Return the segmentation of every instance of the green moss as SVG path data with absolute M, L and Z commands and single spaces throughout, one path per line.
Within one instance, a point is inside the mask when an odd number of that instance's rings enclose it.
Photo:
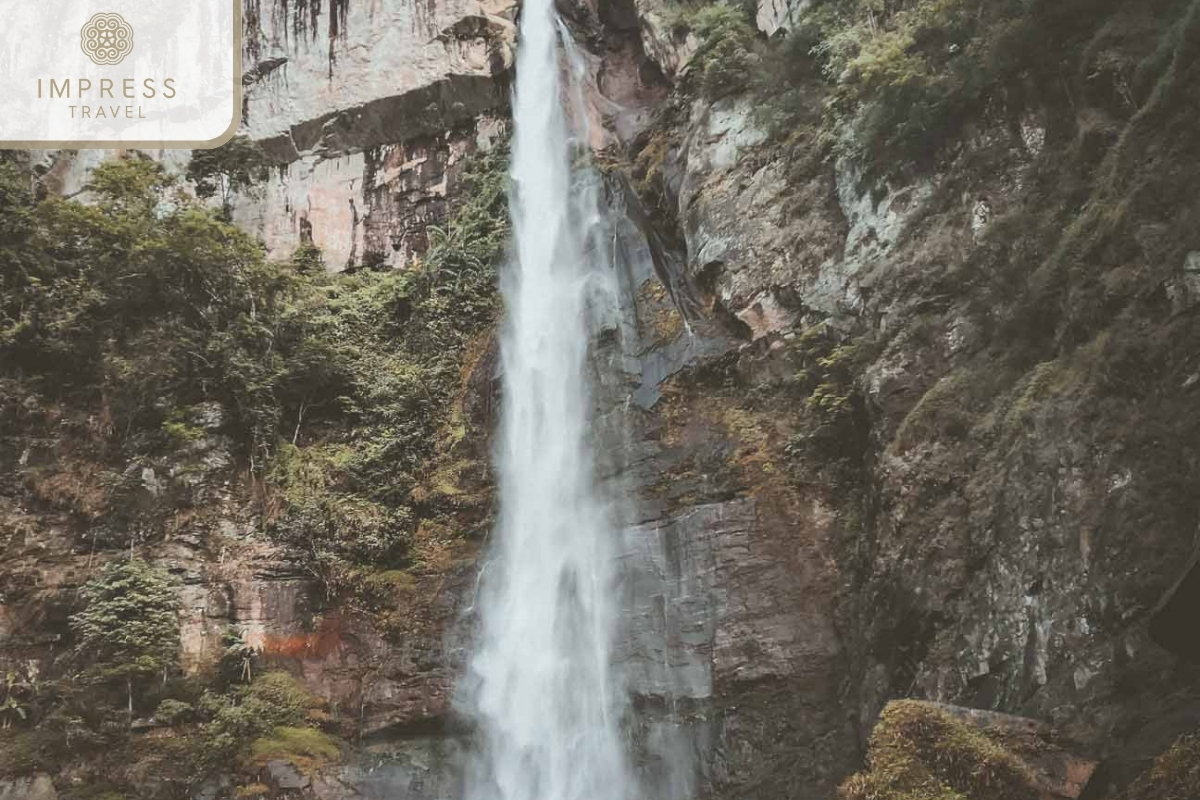
M 364 569 L 354 571 L 347 576 L 348 599 L 370 611 L 384 611 L 396 609 L 404 598 L 410 595 L 415 588 L 416 580 L 408 570 L 387 570 L 379 572 Z
M 894 701 L 885 708 L 870 739 L 867 771 L 849 778 L 838 791 L 842 800 L 1038 800 L 1038 793 L 1027 770 L 1020 759 L 983 733 L 963 723 L 935 705 L 916 701 Z
M 198 712 L 205 721 L 199 728 L 193 744 L 193 759 L 200 773 L 225 768 L 247 754 L 250 744 L 260 739 L 273 737 L 275 729 L 312 729 L 315 735 L 320 732 L 313 727 L 325 720 L 324 701 L 313 695 L 291 675 L 280 670 L 257 675 L 249 685 L 240 685 L 223 694 L 212 692 L 206 694 L 198 705 Z
M 269 735 L 256 739 L 251 746 L 251 754 L 256 764 L 264 764 L 268 761 L 278 759 L 286 760 L 303 769 L 310 769 L 325 762 L 337 759 L 340 753 L 340 747 L 337 741 L 328 735 L 316 729 L 282 726 L 274 728 Z
M 1095 377 L 1099 359 L 1106 346 L 1109 337 L 1106 333 L 1074 352 L 1050 361 L 1042 362 L 1033 367 L 1017 385 L 1012 398 L 1003 416 L 1004 429 L 1008 431 L 1015 431 L 1030 423 L 1041 407 L 1045 404 L 1053 401 L 1079 397 Z

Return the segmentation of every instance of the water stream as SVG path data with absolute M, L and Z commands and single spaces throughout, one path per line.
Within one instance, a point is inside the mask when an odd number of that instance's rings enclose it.
M 565 31 L 561 30 L 551 0 L 529 0 L 522 5 L 515 91 L 511 206 L 515 253 L 501 278 L 506 312 L 502 343 L 503 402 L 497 462 L 501 510 L 477 599 L 480 627 L 468 673 L 467 705 L 478 735 L 467 779 L 466 800 L 626 800 L 633 795 L 620 729 L 623 697 L 611 665 L 618 604 L 614 583 L 614 529 L 607 505 L 597 492 L 594 459 L 589 436 L 593 404 L 587 374 L 589 295 L 595 287 L 589 238 L 595 206 L 572 173 L 574 145 L 563 75 Z

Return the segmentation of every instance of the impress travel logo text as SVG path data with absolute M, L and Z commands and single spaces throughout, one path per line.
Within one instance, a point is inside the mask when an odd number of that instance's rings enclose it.
M 6 84 L 17 107 L 0 116 L 0 147 L 213 147 L 231 138 L 240 123 L 241 87 L 240 46 L 241 0 L 190 0 L 185 4 L 163 1 L 106 0 L 105 7 L 92 7 L 90 2 L 63 4 L 0 0 L 8 26 L 0 30 L 0 54 L 8 66 Z

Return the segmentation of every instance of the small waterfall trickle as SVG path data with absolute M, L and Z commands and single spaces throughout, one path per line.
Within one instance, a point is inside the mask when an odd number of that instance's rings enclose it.
M 515 92 L 511 206 L 515 251 L 501 281 L 507 311 L 501 347 L 503 391 L 501 429 L 496 457 L 501 506 L 491 554 L 475 603 L 480 625 L 466 679 L 466 704 L 477 734 L 466 779 L 466 800 L 628 800 L 633 794 L 620 728 L 625 701 L 611 664 L 619 596 L 614 590 L 615 536 L 609 510 L 598 494 L 590 432 L 593 405 L 587 372 L 589 297 L 596 289 L 593 237 L 596 211 L 594 181 L 573 179 L 574 146 L 568 107 L 580 103 L 563 83 L 560 59 L 565 57 L 574 74 L 575 59 L 550 0 L 528 0 L 522 6 Z

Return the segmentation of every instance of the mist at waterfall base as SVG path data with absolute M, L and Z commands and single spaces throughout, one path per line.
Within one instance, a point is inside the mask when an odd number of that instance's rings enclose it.
M 596 489 L 594 456 L 588 439 L 592 404 L 586 376 L 588 295 L 592 288 L 588 256 L 588 209 L 572 179 L 572 147 L 560 68 L 559 24 L 551 0 L 531 0 L 522 6 L 515 92 L 511 206 L 515 249 L 501 279 L 506 315 L 501 349 L 503 393 L 499 443 L 496 457 L 500 497 L 499 519 L 474 604 L 479 614 L 479 629 L 466 677 L 467 712 L 477 734 L 465 780 L 467 800 L 626 800 L 634 795 L 621 730 L 624 700 L 611 666 L 618 600 L 614 587 L 613 523 Z

